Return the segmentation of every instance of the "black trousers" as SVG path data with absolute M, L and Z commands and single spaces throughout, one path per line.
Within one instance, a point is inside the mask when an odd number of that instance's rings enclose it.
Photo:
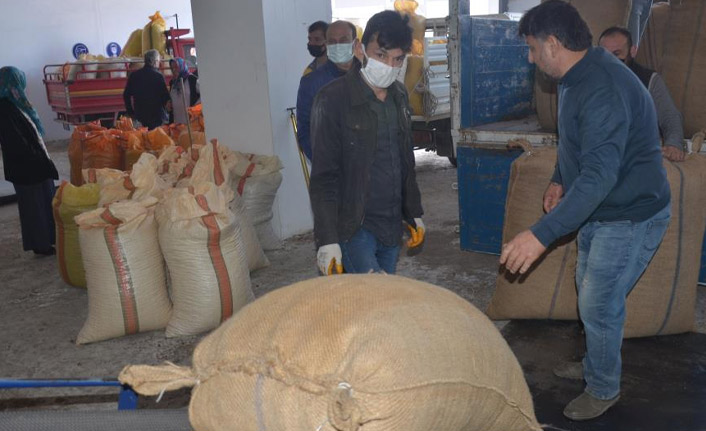
M 52 209 L 52 201 L 55 191 L 54 181 L 50 178 L 39 183 L 31 185 L 27 185 L 13 184 L 17 196 L 22 236 L 23 248 L 25 251 L 34 250 L 43 251 L 49 249 L 55 242 L 55 227 Z

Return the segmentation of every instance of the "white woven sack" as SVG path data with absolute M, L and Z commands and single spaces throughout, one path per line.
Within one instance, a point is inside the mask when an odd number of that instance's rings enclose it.
M 79 239 L 86 276 L 89 302 L 88 317 L 76 340 L 77 344 L 82 344 L 148 331 L 164 328 L 169 320 L 171 307 L 167 291 L 164 263 L 157 239 L 157 226 L 154 216 L 155 197 L 140 202 L 132 201 L 122 201 L 78 215 L 74 218 L 79 227 Z
M 171 293 L 174 309 L 166 331 L 167 337 L 202 333 L 216 327 L 253 299 L 246 256 L 240 227 L 228 207 L 227 188 L 221 189 L 210 183 L 202 183 L 188 188 L 176 188 L 167 191 L 163 200 L 158 206 L 156 214 L 159 225 L 159 241 L 167 263 L 171 282 Z

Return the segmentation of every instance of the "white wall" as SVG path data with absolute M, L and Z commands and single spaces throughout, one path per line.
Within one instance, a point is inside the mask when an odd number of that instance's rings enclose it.
M 148 16 L 159 10 L 162 16 L 178 14 L 180 28 L 193 28 L 189 0 L 171 0 L 166 2 L 162 0 L 63 0 L 59 1 L 35 0 L 0 0 L 0 27 L 3 37 L 0 54 L 0 66 L 12 65 L 24 71 L 27 76 L 29 98 L 37 110 L 46 130 L 48 140 L 67 138 L 70 134 L 54 121 L 55 115 L 48 106 L 43 83 L 43 66 L 47 64 L 58 64 L 74 60 L 71 51 L 74 44 L 80 42 L 87 45 L 91 53 L 105 55 L 105 47 L 110 42 L 117 42 L 122 47 L 133 30 L 143 27 L 148 21 Z M 167 25 L 176 27 L 175 19 L 167 19 Z
M 308 195 L 302 174 L 294 137 L 286 108 L 295 106 L 298 86 L 302 71 L 311 60 L 306 49 L 308 25 L 317 20 L 331 20 L 330 0 L 313 0 L 302 2 L 287 0 L 262 0 L 227 2 L 219 0 L 192 0 L 194 26 L 198 36 L 199 71 L 206 130 L 209 138 L 217 137 L 221 143 L 240 151 L 279 156 L 283 163 L 283 182 L 275 200 L 273 227 L 282 238 L 309 230 L 313 227 Z

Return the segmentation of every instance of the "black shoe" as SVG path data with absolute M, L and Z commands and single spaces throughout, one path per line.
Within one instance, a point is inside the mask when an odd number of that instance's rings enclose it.
M 52 246 L 51 245 L 48 249 L 42 250 L 33 250 L 33 251 L 35 255 L 46 256 L 51 256 L 56 254 L 56 249 Z

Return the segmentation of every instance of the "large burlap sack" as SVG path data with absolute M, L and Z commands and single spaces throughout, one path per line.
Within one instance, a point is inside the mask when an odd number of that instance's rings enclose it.
M 683 163 L 676 163 L 665 160 L 664 164 L 670 184 L 672 199 L 672 218 L 661 245 L 644 273 L 628 297 L 625 330 L 625 337 L 636 337 L 674 334 L 692 331 L 694 326 L 697 288 L 706 217 L 706 157 L 699 155 L 690 155 Z
M 158 367 L 128 366 L 120 373 L 119 380 L 143 394 L 154 395 L 166 390 L 194 386 L 189 412 L 191 425 L 201 431 L 223 430 L 354 431 L 456 431 L 467 430 L 499 431 L 542 430 L 534 417 L 532 399 L 517 360 L 493 324 L 470 304 L 448 290 L 399 276 L 370 274 L 319 277 L 276 290 L 247 307 L 203 340 L 195 350 L 192 369 L 168 365 Z
M 669 22 L 671 9 L 669 3 L 655 3 L 651 8 L 650 16 L 641 40 L 639 43 L 639 48 L 635 60 L 640 64 L 650 69 L 658 71 L 662 69 L 662 58 L 664 54 L 664 43 L 666 36 L 667 26 Z
M 78 235 L 78 227 L 73 218 L 82 213 L 96 208 L 99 200 L 99 187 L 93 184 L 87 184 L 77 187 L 63 180 L 53 199 L 52 204 L 55 225 L 57 260 L 61 277 L 67 284 L 77 287 L 86 287 L 86 281 Z
M 703 104 L 706 99 L 706 79 L 704 79 L 704 70 L 706 70 L 706 2 L 699 0 L 681 0 L 671 4 L 671 11 L 665 36 L 664 49 L 660 72 L 664 79 L 677 108 L 683 116 L 684 122 L 684 131 L 686 136 L 690 136 L 702 129 L 706 128 L 706 109 Z
M 124 165 L 123 157 L 124 153 L 117 139 L 112 134 L 107 131 L 88 131 L 81 141 L 82 151 L 82 169 L 94 168 L 98 169 L 103 168 L 122 169 Z
M 165 332 L 168 337 L 201 333 L 215 328 L 253 299 L 246 256 L 239 224 L 235 222 L 233 214 L 228 210 L 229 191 L 227 187 L 217 187 L 211 183 L 203 183 L 187 188 L 168 189 L 156 212 L 159 225 L 159 241 L 168 266 L 171 283 L 171 295 L 175 310 Z
M 520 276 L 514 276 L 505 271 L 498 274 L 494 295 L 486 312 L 491 319 L 501 320 L 508 319 L 577 319 L 577 298 L 575 286 L 576 254 L 576 244 L 573 235 L 554 243 L 527 274 Z M 503 243 L 507 242 L 532 225 L 543 216 L 543 196 L 556 164 L 556 148 L 552 147 L 533 148 L 530 154 L 526 152 L 513 162 L 510 173 L 503 231 Z
M 672 196 L 672 219 L 659 248 L 643 275 L 627 298 L 625 330 L 625 338 L 681 333 L 693 330 L 696 294 L 706 217 L 706 156 L 691 155 L 682 163 L 664 161 Z M 533 266 L 527 275 L 514 280 L 503 273 L 499 274 L 495 293 L 488 311 L 490 317 L 496 319 L 524 318 L 529 319 L 574 319 L 578 318 L 575 279 L 577 249 L 573 241 L 552 250 Z M 556 150 L 534 150 L 537 156 L 521 157 L 513 163 L 507 202 L 503 241 L 507 241 L 520 231 L 529 228 L 542 214 L 542 196 L 551 175 L 550 160 L 556 160 Z
M 142 202 L 132 201 L 119 202 L 77 216 L 76 221 L 80 228 L 79 236 L 88 287 L 89 310 L 87 319 L 76 340 L 77 344 L 82 344 L 148 331 L 164 328 L 169 320 L 171 308 L 167 290 L 164 263 L 159 246 L 153 208 L 157 200 L 153 198 Z
M 606 29 L 613 26 L 627 27 L 632 4 L 632 0 L 564 0 L 576 8 L 588 26 L 593 36 L 593 44 L 597 45 L 600 34 Z M 535 74 L 534 98 L 539 122 L 542 129 L 551 132 L 556 131 L 558 99 L 556 84 L 542 75 L 538 70 Z
M 206 145 L 206 137 L 204 132 L 192 131 L 190 135 L 187 129 L 180 133 L 178 137 L 178 145 L 185 149 L 189 149 L 192 145 L 202 146 Z
M 251 221 L 255 227 L 260 243 L 264 250 L 273 250 L 281 247 L 281 240 L 274 232 L 271 221 L 273 217 L 272 209 L 277 191 L 282 181 L 282 176 L 280 172 L 282 165 L 277 156 L 265 156 L 241 153 L 234 150 L 235 160 L 229 163 L 231 188 L 239 194 L 243 199 Z
M 83 183 L 82 175 L 83 163 L 83 142 L 89 133 L 99 131 L 104 131 L 108 130 L 101 126 L 99 121 L 76 126 L 73 130 L 68 148 L 68 154 L 70 165 L 70 180 L 73 185 L 79 186 Z

